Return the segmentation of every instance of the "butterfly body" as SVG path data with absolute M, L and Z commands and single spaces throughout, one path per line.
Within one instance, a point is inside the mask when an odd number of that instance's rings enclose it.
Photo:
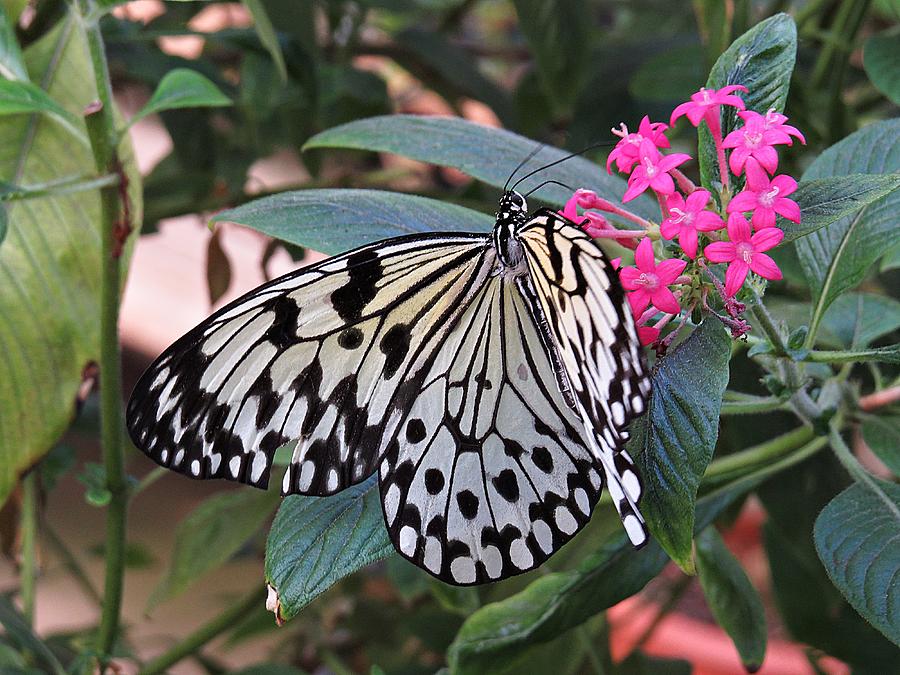
M 298 440 L 281 492 L 329 496 L 378 472 L 385 524 L 399 553 L 440 579 L 461 585 L 492 581 L 535 568 L 586 524 L 604 486 L 608 488 L 632 542 L 642 544 L 647 536 L 637 506 L 642 487 L 624 446 L 629 420 L 643 411 L 650 384 L 624 295 L 602 251 L 574 224 L 548 209 L 529 216 L 524 198 L 513 190 L 503 195 L 492 234 L 430 234 L 402 237 L 366 246 L 274 280 L 221 309 L 165 351 L 139 381 L 128 407 L 129 430 L 136 445 L 160 464 L 195 478 L 223 478 L 265 487 L 276 448 Z

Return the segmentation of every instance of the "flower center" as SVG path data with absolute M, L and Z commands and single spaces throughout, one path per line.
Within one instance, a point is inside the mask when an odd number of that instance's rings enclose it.
M 705 88 L 701 88 L 702 98 L 703 103 L 708 104 L 712 103 L 712 100 L 710 96 L 710 90 Z
M 643 160 L 643 164 L 645 168 L 646 174 L 649 179 L 655 176 L 658 170 L 656 166 L 653 162 L 651 158 L 645 157 Z
M 673 222 L 685 225 L 690 225 L 694 219 L 694 214 L 689 211 L 684 211 L 676 207 L 670 209 L 670 213 L 673 214 L 672 220 Z
M 625 139 L 626 142 L 632 145 L 639 146 L 642 142 L 644 140 L 642 134 L 636 133 L 630 133 Z
M 779 188 L 777 186 L 773 186 L 770 190 L 760 193 L 759 198 L 759 203 L 765 207 L 771 207 L 773 203 L 779 192 Z
M 736 257 L 749 265 L 751 261 L 754 250 L 752 244 L 748 242 L 741 242 L 736 245 Z
M 659 278 L 654 272 L 642 272 L 640 276 L 635 281 L 636 285 L 644 286 L 648 291 L 652 291 L 659 287 Z
M 750 148 L 757 148 L 760 144 L 763 138 L 762 133 L 749 133 L 745 133 L 745 145 Z

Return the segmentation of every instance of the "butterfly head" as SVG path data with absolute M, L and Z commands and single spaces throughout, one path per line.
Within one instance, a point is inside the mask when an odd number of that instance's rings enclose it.
M 507 221 L 515 223 L 525 218 L 527 214 L 527 203 L 525 197 L 513 189 L 504 193 L 499 202 L 499 208 L 496 217 L 498 224 L 503 221 Z

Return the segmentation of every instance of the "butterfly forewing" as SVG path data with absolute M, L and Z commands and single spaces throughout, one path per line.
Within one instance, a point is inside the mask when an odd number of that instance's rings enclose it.
M 603 251 L 576 225 L 552 211 L 542 209 L 518 233 L 542 311 L 559 352 L 566 379 L 572 386 L 578 412 L 586 427 L 596 432 L 588 439 L 595 454 L 606 470 L 610 492 L 633 544 L 646 542 L 647 534 L 637 506 L 642 490 L 637 471 L 624 447 L 628 437 L 627 428 L 633 418 L 643 412 L 650 385 L 633 320 L 622 290 Z
M 361 481 L 376 470 L 383 425 L 402 412 L 416 374 L 410 371 L 452 325 L 468 298 L 483 284 L 492 265 L 485 238 L 472 235 L 418 235 L 369 246 L 288 275 L 259 288 L 222 309 L 170 347 L 141 378 L 129 402 L 128 423 L 132 440 L 158 463 L 195 478 L 221 477 L 263 487 L 267 484 L 273 454 L 278 447 L 292 440 L 300 440 L 283 482 L 284 491 L 327 495 Z
M 521 573 L 539 565 L 586 524 L 602 488 L 602 470 L 581 438 L 583 426 L 556 386 L 552 368 L 518 284 L 528 279 L 497 276 L 484 286 L 443 343 L 408 414 L 388 444 L 380 470 L 382 499 L 388 531 L 401 554 L 437 577 L 454 584 L 482 583 Z

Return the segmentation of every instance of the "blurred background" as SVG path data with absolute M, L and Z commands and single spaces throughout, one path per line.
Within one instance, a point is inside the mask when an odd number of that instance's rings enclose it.
M 801 35 L 798 68 L 786 111 L 809 142 L 782 152 L 781 171 L 798 177 L 811 157 L 868 121 L 894 116 L 898 110 L 873 87 L 864 71 L 862 44 L 898 21 L 897 0 L 846 1 L 656 0 L 380 0 L 332 1 L 260 0 L 276 32 L 279 51 L 261 41 L 252 13 L 241 3 L 134 1 L 117 8 L 102 24 L 117 98 L 126 119 L 143 105 L 164 75 L 175 67 L 195 68 L 235 101 L 231 108 L 175 110 L 138 121 L 131 133 L 144 183 L 144 221 L 128 277 L 122 316 L 127 392 L 152 358 L 217 306 L 272 277 L 322 257 L 316 252 L 285 246 L 239 226 L 206 227 L 211 214 L 273 192 L 312 187 L 388 188 L 436 197 L 493 213 L 498 193 L 456 172 L 393 156 L 316 150 L 303 153 L 301 147 L 316 132 L 359 118 L 395 112 L 460 116 L 574 150 L 613 138 L 609 129 L 623 122 L 634 129 L 644 113 L 659 121 L 705 82 L 709 67 L 735 36 L 777 11 L 790 11 Z M 216 673 L 271 659 L 316 673 L 368 672 L 373 663 L 391 673 L 431 673 L 443 666 L 445 651 L 465 617 L 477 607 L 534 579 L 532 574 L 499 590 L 443 587 L 397 558 L 341 582 L 279 630 L 260 602 L 198 657 L 170 669 L 174 673 Z M 153 474 L 132 504 L 125 609 L 132 650 L 147 658 L 162 651 L 263 581 L 262 554 L 268 519 L 278 502 L 262 505 L 258 531 L 241 542 L 230 561 L 174 588 L 167 562 L 176 543 L 176 525 L 212 495 L 242 489 Z M 103 517 L 90 457 L 97 454 L 97 403 L 89 398 L 71 432 L 44 463 L 49 479 L 61 481 L 46 505 L 42 569 L 37 601 L 37 629 L 42 634 L 72 635 L 95 623 L 98 614 L 96 590 L 102 579 Z M 610 633 L 612 658 L 621 660 L 639 645 L 647 654 L 690 661 L 687 672 L 672 664 L 632 672 L 742 673 L 734 647 L 709 614 L 696 581 L 672 568 L 636 596 L 585 626 L 576 640 L 566 636 L 520 672 L 591 672 L 589 650 L 580 647 Z M 758 501 L 737 508 L 727 541 L 766 600 L 770 642 L 764 673 L 849 673 L 850 667 L 792 639 L 779 612 L 760 532 L 764 512 Z M 39 0 L 28 5 L 20 32 L 24 45 L 37 40 L 66 8 L 63 0 Z M 554 561 L 557 569 L 577 561 L 606 523 L 591 526 Z M 138 481 L 151 474 L 151 463 L 132 451 L 127 469 Z M 683 125 L 673 143 L 679 151 L 694 152 L 694 131 Z M 724 429 L 722 442 L 746 446 L 751 429 Z M 787 272 L 783 292 L 803 296 L 802 279 Z M 15 586 L 15 568 L 2 562 L 0 585 Z M 601 164 L 608 149 L 590 153 Z M 789 271 L 790 249 L 779 262 Z M 215 524 L 228 528 L 227 512 Z M 755 374 L 733 374 L 753 383 Z

